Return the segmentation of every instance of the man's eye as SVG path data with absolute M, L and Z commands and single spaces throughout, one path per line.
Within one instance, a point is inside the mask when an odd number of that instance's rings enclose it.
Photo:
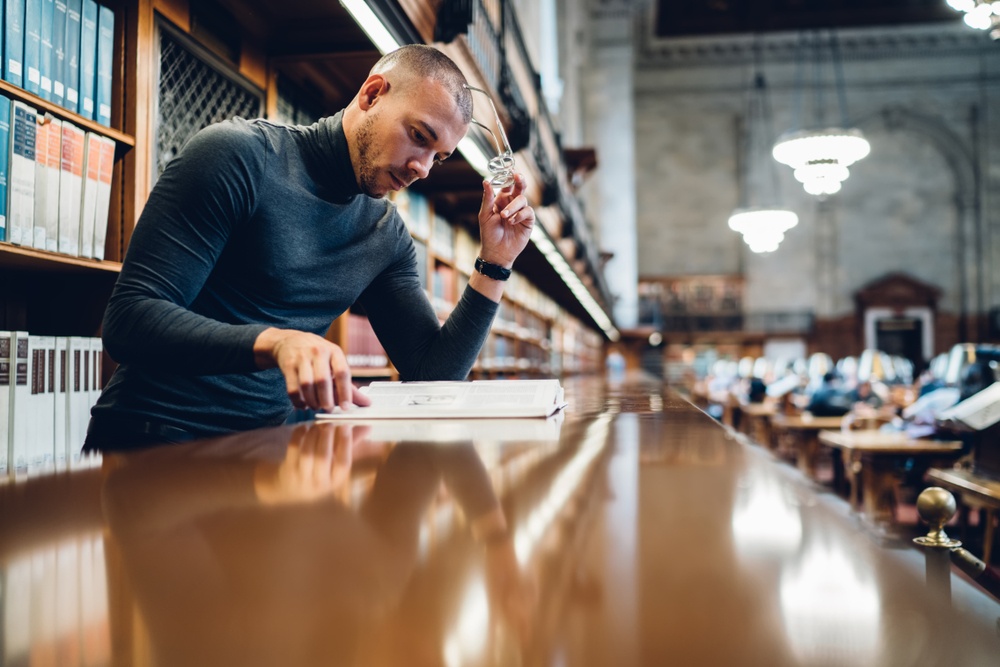
M 426 139 L 421 132 L 417 130 L 413 130 L 412 134 L 415 141 L 421 144 L 425 143 Z

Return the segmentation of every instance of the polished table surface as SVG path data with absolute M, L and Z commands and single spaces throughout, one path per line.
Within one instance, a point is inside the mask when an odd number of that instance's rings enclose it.
M 881 549 L 794 469 L 723 427 L 658 383 L 636 380 L 614 385 L 595 380 L 565 380 L 569 408 L 557 421 L 311 423 L 256 431 L 221 439 L 105 457 L 102 468 L 49 475 L 0 486 L 0 562 L 3 574 L 3 664 L 100 665 L 762 665 L 874 665 L 915 667 L 1000 664 L 1000 640 L 989 622 L 930 595 L 919 571 L 901 565 L 900 553 Z

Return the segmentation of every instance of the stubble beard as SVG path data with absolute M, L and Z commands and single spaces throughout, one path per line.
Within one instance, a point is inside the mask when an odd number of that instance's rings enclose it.
M 377 181 L 378 173 L 371 160 L 372 145 L 374 138 L 374 120 L 371 116 L 367 116 L 358 130 L 357 135 L 358 157 L 359 162 L 358 169 L 359 186 L 363 193 L 372 197 L 381 197 L 384 193 L 379 192 Z

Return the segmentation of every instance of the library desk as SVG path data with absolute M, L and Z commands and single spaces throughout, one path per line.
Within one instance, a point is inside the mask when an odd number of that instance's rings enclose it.
M 987 615 L 932 595 L 913 552 L 883 550 L 802 474 L 714 421 L 659 383 L 639 379 L 610 385 L 597 378 L 564 381 L 569 406 L 561 421 L 527 420 L 306 423 L 104 458 L 102 469 L 58 474 L 0 486 L 0 559 L 3 570 L 5 664 L 224 665 L 430 665 L 705 666 L 882 665 L 923 667 L 996 664 L 1000 642 L 993 628 L 1000 605 L 983 595 Z
M 909 457 L 929 458 L 933 460 L 945 460 L 953 458 L 962 450 L 961 441 L 942 441 L 913 438 L 901 432 L 884 432 L 877 430 L 824 430 L 819 433 L 819 441 L 828 446 L 840 450 L 843 470 L 849 484 L 849 496 L 852 507 L 860 511 L 867 522 L 881 534 L 887 537 L 894 537 L 895 509 L 899 483 L 898 463 Z
M 741 431 L 751 437 L 760 445 L 769 449 L 773 448 L 771 429 L 771 421 L 778 412 L 777 406 L 771 402 L 761 403 L 741 403 L 739 407 L 740 415 L 739 422 Z
M 984 511 L 979 524 L 983 526 L 982 560 L 986 563 L 990 564 L 995 536 L 995 524 L 997 513 L 1000 508 L 1000 480 L 977 474 L 971 470 L 952 468 L 930 468 L 924 476 L 928 483 L 942 487 L 957 495 L 959 504 L 967 508 L 977 508 Z
M 818 435 L 821 430 L 841 428 L 843 417 L 814 416 L 806 411 L 797 415 L 777 414 L 771 420 L 772 437 L 775 438 L 776 448 L 780 451 L 784 451 L 780 441 L 783 435 L 791 444 L 791 449 L 799 468 L 804 474 L 813 479 L 817 478 L 816 467 L 820 452 L 820 444 Z

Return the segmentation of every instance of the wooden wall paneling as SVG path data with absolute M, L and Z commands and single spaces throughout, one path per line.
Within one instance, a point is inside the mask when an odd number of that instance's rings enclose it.
M 267 54 L 260 42 L 244 33 L 241 44 L 241 56 L 239 66 L 239 73 L 260 88 L 266 90 L 268 85 L 268 73 Z
M 123 130 L 135 138 L 135 146 L 122 161 L 122 174 L 123 203 L 120 247 L 127 248 L 132 232 L 148 196 L 151 182 L 151 163 L 152 147 L 155 140 L 153 130 L 153 104 L 157 74 L 154 11 L 155 0 L 133 0 L 125 17 L 124 44 L 124 105 Z
M 153 5 L 153 9 L 158 12 L 186 33 L 190 32 L 191 28 L 189 0 L 154 0 Z
M 434 43 L 434 32 L 436 25 L 436 19 L 442 0 L 399 0 L 399 6 L 409 18 L 425 43 Z

